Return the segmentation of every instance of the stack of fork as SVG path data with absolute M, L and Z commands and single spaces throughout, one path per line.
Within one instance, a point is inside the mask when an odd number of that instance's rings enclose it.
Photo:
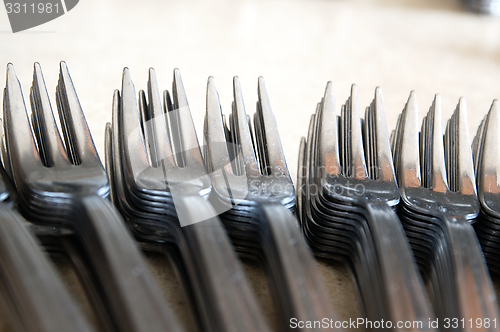
M 143 258 L 118 212 L 105 198 L 109 191 L 108 179 L 99 159 L 66 64 L 61 62 L 56 98 L 64 140 L 64 144 L 58 131 L 40 66 L 35 63 L 33 84 L 30 95 L 32 111 L 31 116 L 27 113 L 20 84 L 10 63 L 7 69 L 7 84 L 4 101 L 4 126 L 8 161 L 19 199 L 19 209 L 29 221 L 41 225 L 68 229 L 76 235 L 77 245 L 83 252 L 87 270 L 91 272 L 100 296 L 100 306 L 106 309 L 109 318 L 103 322 L 106 328 L 124 331 L 162 331 L 166 330 L 179 331 L 179 326 L 163 298 Z
M 93 294 L 94 305 L 107 311 L 100 318 L 104 329 L 125 331 L 148 330 L 178 330 L 178 327 L 120 217 L 104 199 L 110 192 L 112 200 L 124 215 L 130 228 L 139 239 L 148 243 L 144 247 L 165 252 L 175 246 L 173 255 L 183 276 L 203 329 L 217 331 L 269 331 L 245 278 L 241 265 L 217 216 L 225 209 L 225 222 L 236 221 L 241 225 L 251 224 L 256 235 L 256 248 L 250 251 L 266 264 L 280 315 L 280 329 L 289 330 L 292 317 L 304 321 L 319 321 L 326 317 L 336 319 L 315 263 L 299 231 L 296 220 L 290 212 L 295 204 L 295 195 L 262 79 L 259 80 L 260 110 L 255 122 L 259 165 L 254 152 L 242 99 L 238 94 L 239 115 L 235 116 L 244 133 L 232 130 L 234 143 L 245 142 L 237 168 L 250 174 L 234 181 L 242 187 L 225 188 L 216 175 L 218 168 L 213 166 L 228 155 L 217 155 L 217 143 L 225 147 L 230 140 L 225 135 L 219 143 L 212 140 L 207 143 L 207 160 L 203 160 L 178 69 L 174 71 L 173 103 L 168 92 L 164 94 L 164 109 L 161 104 L 153 69 L 148 84 L 148 98 L 140 91 L 138 105 L 128 69 L 124 71 L 122 93 L 115 91 L 113 106 L 113 124 L 106 127 L 106 162 L 111 188 L 99 159 L 67 68 L 63 61 L 56 97 L 63 136 L 61 140 L 52 110 L 40 66 L 36 63 L 31 94 L 32 114 L 28 115 L 18 80 L 9 64 L 4 104 L 6 141 L 2 151 L 20 198 L 18 207 L 31 222 L 53 227 L 52 238 L 43 242 L 53 250 L 65 250 L 76 264 L 83 263 L 82 275 L 90 282 L 86 285 Z M 215 88 L 209 81 L 209 100 L 207 114 L 214 122 L 221 119 Z M 216 183 L 217 192 L 210 197 L 212 182 Z M 231 196 L 240 188 L 246 196 Z M 230 175 L 234 172 L 223 163 L 222 168 Z M 209 177 L 204 162 L 213 171 Z M 214 128 L 208 127 L 205 137 L 212 137 L 209 131 Z M 209 201 L 231 203 L 210 205 Z M 79 243 L 68 244 L 70 237 Z
M 276 123 L 262 76 L 258 81 L 258 96 L 257 109 L 253 119 L 253 131 L 246 113 L 239 78 L 235 77 L 233 81 L 233 96 L 232 111 L 229 117 L 229 126 L 225 123 L 213 78 L 209 78 L 207 88 L 207 111 L 204 125 L 206 146 L 205 160 L 214 186 L 213 194 L 211 200 L 215 206 L 220 206 L 219 211 L 228 210 L 220 216 L 239 254 L 261 262 L 266 270 L 278 317 L 278 322 L 283 330 L 291 329 L 291 319 L 302 321 L 320 321 L 325 317 L 335 321 L 336 315 L 326 294 L 326 290 L 315 262 L 300 233 L 297 221 L 290 211 L 294 209 L 295 203 L 294 188 L 289 174 Z M 334 330 L 330 325 L 322 330 Z
M 393 208 L 399 201 L 399 193 L 394 174 L 393 166 L 381 89 L 377 88 L 373 102 L 366 108 L 365 119 L 361 122 L 357 87 L 353 84 L 350 96 L 344 105 L 337 123 L 334 97 L 330 81 L 324 95 L 311 119 L 307 143 L 303 138 L 300 148 L 298 190 L 300 214 L 304 233 L 317 256 L 345 261 L 353 271 L 367 317 L 371 320 L 402 321 L 417 320 L 423 323 L 419 328 L 426 331 L 432 330 L 428 323 L 432 315 L 420 276 L 414 264 L 412 255 L 403 230 Z
M 204 330 L 209 331 L 269 331 L 268 327 L 258 307 L 246 279 L 242 268 L 215 211 L 205 198 L 211 191 L 211 182 L 205 168 L 179 71 L 175 69 L 172 92 L 173 103 L 167 90 L 164 94 L 164 102 L 162 107 L 154 69 L 150 69 L 149 74 L 147 100 L 144 91 L 139 92 L 139 105 L 137 103 L 129 69 L 124 68 L 121 93 L 115 90 L 113 105 L 113 126 L 108 125 L 106 150 L 108 171 L 112 184 L 112 197 L 115 204 L 124 215 L 131 229 L 139 240 L 157 244 L 149 248 L 172 255 L 178 252 L 180 256 L 178 270 L 184 270 L 185 284 L 192 298 L 191 302 Z M 176 248 L 169 248 L 159 243 L 170 243 Z
M 77 307 L 77 305 L 63 284 L 62 278 L 57 274 L 55 267 L 44 254 L 40 248 L 41 244 L 27 226 L 28 224 L 15 209 L 15 194 L 12 190 L 6 172 L 0 168 L 0 249 L 1 256 L 0 263 L 0 303 L 11 326 L 17 331 L 66 331 L 70 330 L 87 331 L 93 331 L 91 325 Z M 0 138 L 3 142 L 3 134 Z M 7 98 L 3 101 L 8 103 Z
M 423 121 L 420 134 L 418 130 L 418 109 L 415 92 L 412 92 L 398 122 L 392 137 L 395 167 L 402 198 L 399 213 L 419 265 L 423 273 L 428 276 L 437 316 L 442 322 L 447 319 L 461 322 L 455 327 L 464 330 L 472 330 L 471 321 L 479 320 L 484 321 L 498 317 L 498 307 L 495 294 L 476 235 L 470 223 L 479 214 L 479 203 L 477 198 L 467 120 L 465 99 L 461 99 L 452 117 L 448 122 L 443 143 L 441 116 L 441 98 L 437 94 L 429 111 Z M 473 330 L 494 331 L 497 327 L 487 324 Z
M 474 159 L 475 163 L 476 180 L 478 188 L 478 195 L 481 206 L 481 212 L 477 222 L 473 225 L 480 240 L 484 254 L 490 270 L 498 275 L 500 272 L 500 260 L 498 257 L 500 246 L 500 239 L 499 235 L 500 225 L 500 187 L 498 181 L 500 166 L 500 136 L 500 104 L 496 99 L 492 105 L 489 112 L 480 124 L 473 142 Z
M 481 248 L 471 223 L 480 215 L 475 227 L 491 270 L 500 273 L 500 261 L 497 256 L 500 245 L 500 191 L 497 180 L 500 169 L 500 106 L 496 100 L 479 128 L 471 149 L 468 133 L 465 99 L 460 100 L 442 135 L 441 98 L 437 95 L 419 130 L 416 94 L 412 91 L 391 137 L 387 128 L 381 88 L 376 89 L 374 98 L 361 120 L 357 88 L 354 84 L 338 118 L 331 82 L 311 119 L 307 139 L 301 139 L 297 191 L 292 184 L 264 80 L 259 77 L 257 109 L 252 120 L 247 116 L 239 79 L 234 77 L 232 111 L 226 123 L 212 76 L 208 79 L 203 149 L 199 144 L 179 71 L 174 69 L 172 92 L 165 91 L 161 100 L 154 69 L 150 69 L 147 92 L 136 93 L 128 68 L 123 71 L 121 91 L 114 92 L 112 124 L 106 126 L 106 170 L 102 167 L 66 64 L 61 62 L 56 98 L 62 133 L 58 130 L 40 65 L 35 63 L 30 98 L 32 113 L 27 112 L 21 86 L 10 63 L 7 68 L 7 81 L 4 93 L 4 135 L 0 143 L 2 162 L 6 170 L 0 169 L 0 254 L 0 300 L 19 331 L 93 331 L 86 318 L 81 315 L 26 225 L 36 232 L 47 250 L 62 251 L 75 263 L 99 315 L 102 330 L 116 331 L 178 331 L 182 330 L 164 300 L 129 230 L 145 249 L 167 254 L 175 262 L 200 329 L 208 331 L 270 331 L 247 280 L 238 255 L 263 263 L 275 303 L 280 330 L 292 330 L 291 319 L 314 322 L 337 319 L 309 246 L 317 256 L 344 261 L 352 270 L 369 320 L 398 322 L 421 321 L 412 331 L 436 330 L 495 331 L 496 324 L 473 325 L 470 321 L 498 319 L 498 307 Z M 433 315 L 418 268 L 428 278 L 435 311 L 441 322 L 457 320 L 457 324 L 430 326 Z M 11 176 L 18 198 L 9 191 L 7 176 Z M 26 223 L 13 209 L 15 205 L 33 227 Z M 335 330 L 316 326 L 302 330 Z M 297 204 L 300 225 L 293 214 Z M 390 326 L 401 331 L 407 327 Z M 107 200 L 109 194 L 116 209 Z

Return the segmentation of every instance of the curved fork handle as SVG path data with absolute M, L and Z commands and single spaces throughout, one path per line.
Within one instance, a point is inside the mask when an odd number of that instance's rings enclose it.
M 54 266 L 44 254 L 34 235 L 31 235 L 23 224 L 23 220 L 19 214 L 0 204 L 0 272 L 3 291 L 1 297 L 10 297 L 3 303 L 7 304 L 9 300 L 14 307 L 11 313 L 16 312 L 14 316 L 8 315 L 13 319 L 18 318 L 14 323 L 16 330 L 23 331 L 57 332 L 74 331 L 94 331 L 81 313 L 65 288 Z
M 274 262 L 270 262 L 276 287 L 281 288 L 278 292 L 280 304 L 283 310 L 286 326 L 291 327 L 294 317 L 298 321 L 322 321 L 325 317 L 337 322 L 337 316 L 331 304 L 316 262 L 306 244 L 295 217 L 288 209 L 280 204 L 261 204 L 262 211 L 265 219 L 265 224 L 268 228 L 269 236 L 263 243 L 265 256 L 269 257 L 275 255 Z M 332 331 L 336 329 L 327 327 L 317 330 L 326 331 Z M 311 329 L 304 329 L 301 331 L 308 331 Z M 278 266 L 273 266 L 275 262 Z
M 176 198 L 175 205 L 178 214 L 182 214 L 186 225 L 182 229 L 191 254 L 190 258 L 194 264 L 187 265 L 190 275 L 196 280 L 197 284 L 205 294 L 204 301 L 205 310 L 203 319 L 206 327 L 211 331 L 223 332 L 242 331 L 270 331 L 247 281 L 243 268 L 237 257 L 226 231 L 218 217 L 211 217 L 203 221 L 203 216 L 215 216 L 215 211 L 209 202 L 199 196 L 181 196 Z
M 78 208 L 75 215 L 78 235 L 83 244 L 84 250 L 103 288 L 110 305 L 113 317 L 120 331 L 134 332 L 143 331 L 181 331 L 170 309 L 166 304 L 157 285 L 132 237 L 126 228 L 125 223 L 115 208 L 106 200 L 98 196 L 86 196 L 75 202 L 77 208 L 81 204 L 81 214 Z
M 489 331 L 498 331 L 498 325 L 491 323 L 495 318 L 497 323 L 500 318 L 496 296 L 479 242 L 473 228 L 468 221 L 461 217 L 453 219 L 446 217 L 446 229 L 449 233 L 450 239 L 450 245 L 452 252 L 454 272 L 456 284 L 455 288 L 458 295 L 459 307 L 459 320 L 465 318 L 465 326 L 461 331 L 480 331 L 484 332 Z M 490 320 L 489 328 L 484 326 L 486 319 Z M 476 323 L 478 319 L 483 323 L 480 329 Z M 446 299 L 441 299 L 445 302 Z
M 431 309 L 426 290 L 402 225 L 394 210 L 385 203 L 366 203 L 365 207 L 367 211 L 367 219 L 370 229 L 373 233 L 384 285 L 388 311 L 387 315 L 391 320 L 395 327 L 394 331 L 431 331 L 436 330 L 428 326 L 434 315 Z M 398 328 L 395 323 L 400 322 L 421 322 L 421 324 L 410 328 Z

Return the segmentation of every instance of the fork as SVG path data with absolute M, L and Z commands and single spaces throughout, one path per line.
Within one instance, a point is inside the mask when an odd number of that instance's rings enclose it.
M 98 276 L 117 329 L 121 331 L 180 331 L 170 310 L 162 298 L 159 290 L 144 260 L 116 210 L 103 198 L 109 191 L 108 181 L 94 146 L 91 135 L 65 62 L 61 62 L 56 98 L 64 140 L 60 137 L 42 74 L 40 65 L 35 62 L 33 85 L 31 91 L 32 116 L 30 123 L 21 89 L 12 64 L 8 64 L 6 91 L 7 101 L 4 105 L 4 127 L 6 135 L 6 143 L 15 184 L 19 191 L 21 209 L 32 222 L 72 229 L 77 235 L 90 263 L 92 271 Z
M 369 319 L 381 319 L 395 321 L 420 321 L 424 330 L 432 330 L 427 324 L 432 313 L 403 228 L 393 209 L 399 201 L 399 192 L 394 173 L 390 144 L 381 89 L 377 87 L 372 103 L 365 109 L 365 118 L 361 120 L 357 86 L 352 84 L 350 97 L 342 107 L 341 114 L 337 120 L 332 83 L 328 82 L 324 95 L 311 119 L 307 142 L 301 144 L 301 160 L 299 176 L 300 207 L 303 229 L 317 255 L 325 257 L 345 260 L 344 255 L 353 267 Z M 312 187 L 317 188 L 315 193 L 311 192 Z
M 289 209 L 295 205 L 294 188 L 288 171 L 275 120 L 265 86 L 264 79 L 259 76 L 257 111 L 254 117 L 254 132 L 251 132 L 244 105 L 239 78 L 235 77 L 233 81 L 234 102 L 230 119 L 231 132 L 223 121 L 218 93 L 215 87 L 214 79 L 210 77 L 207 84 L 207 110 L 205 120 L 206 159 L 214 186 L 215 199 L 231 208 L 221 216 L 227 227 L 235 220 L 237 224 L 251 232 L 257 228 L 258 240 L 264 251 L 264 258 L 270 267 L 272 283 L 277 290 L 277 301 L 281 310 L 282 327 L 289 326 L 292 318 L 304 321 L 320 321 L 326 317 L 335 320 L 336 315 L 329 300 L 315 261 L 306 245 L 297 223 Z M 324 330 L 334 329 L 331 325 Z M 249 229 L 247 223 L 254 224 Z
M 113 137 L 115 177 L 126 186 L 116 186 L 115 190 L 120 189 L 121 203 L 127 203 L 126 195 L 137 197 L 142 204 L 130 213 L 131 223 L 147 227 L 157 220 L 155 229 L 167 229 L 177 237 L 181 253 L 192 281 L 205 329 L 209 331 L 265 331 L 269 330 L 247 281 L 241 264 L 238 260 L 225 230 L 214 209 L 206 199 L 213 187 L 204 163 L 179 70 L 175 68 L 172 89 L 172 100 L 169 93 L 165 91 L 163 107 L 161 102 L 154 68 L 149 69 L 147 100 L 144 93 L 140 92 L 138 104 L 129 68 L 123 70 L 122 91 L 115 91 L 113 106 Z M 139 213 L 148 213 L 150 218 L 138 218 Z M 162 240 L 166 241 L 164 234 Z
M 498 254 L 500 243 L 498 232 L 500 221 L 500 207 L 498 203 L 500 200 L 498 180 L 500 168 L 499 158 L 500 140 L 500 105 L 498 100 L 494 100 L 488 113 L 482 121 L 473 142 L 473 149 L 479 200 L 481 204 L 481 211 L 479 220 L 473 225 L 480 241 L 490 272 L 498 274 L 500 273 Z
M 0 172 L 0 249 L 1 257 L 0 264 L 2 309 L 7 313 L 10 325 L 18 331 L 66 331 L 70 330 L 87 331 L 94 331 L 88 322 L 80 312 L 66 289 L 54 266 L 42 252 L 35 235 L 29 232 L 26 221 L 12 208 L 13 200 L 5 171 L 1 167 Z
M 449 325 L 449 329 L 468 331 L 489 331 L 498 330 L 492 325 L 474 329 L 476 319 L 494 319 L 499 317 L 495 294 L 478 240 L 470 223 L 479 214 L 479 204 L 477 196 L 473 168 L 471 147 L 468 128 L 465 99 L 461 98 L 452 117 L 448 122 L 443 143 L 441 97 L 437 94 L 430 109 L 423 121 L 419 140 L 418 109 L 415 92 L 412 91 L 398 122 L 393 138 L 396 170 L 402 198 L 402 217 L 416 254 L 421 251 L 422 241 L 435 242 L 435 247 L 430 247 L 430 261 L 420 259 L 423 265 L 430 265 L 430 281 L 438 318 L 451 320 L 455 319 L 461 322 L 455 326 Z M 423 227 L 424 236 L 418 233 L 415 226 Z

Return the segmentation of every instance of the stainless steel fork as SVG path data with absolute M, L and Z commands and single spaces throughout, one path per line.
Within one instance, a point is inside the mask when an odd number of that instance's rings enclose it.
M 295 218 L 289 211 L 295 204 L 294 188 L 289 174 L 276 123 L 262 76 L 258 81 L 258 94 L 257 111 L 254 117 L 254 130 L 251 131 L 245 110 L 239 78 L 235 77 L 233 83 L 234 99 L 229 130 L 223 120 L 218 94 L 212 77 L 209 77 L 207 87 L 207 109 L 205 123 L 206 158 L 214 186 L 214 195 L 221 205 L 227 204 L 228 210 L 221 216 L 227 227 L 235 227 L 246 233 L 246 243 L 257 242 L 256 248 L 262 247 L 264 256 L 271 271 L 271 282 L 277 290 L 276 294 L 279 305 L 278 311 L 283 329 L 290 329 L 291 318 L 303 321 L 320 321 L 326 317 L 335 320 L 336 315 L 331 305 L 315 261 L 306 245 Z M 254 249 L 243 249 L 248 254 L 254 252 Z M 330 325 L 322 330 L 335 330 Z M 305 328 L 304 330 L 316 330 L 313 328 Z
M 59 134 L 39 63 L 35 63 L 33 84 L 30 95 L 32 108 L 31 121 L 25 106 L 20 84 L 15 74 L 13 65 L 9 64 L 7 70 L 6 102 L 4 106 L 4 124 L 8 151 L 14 180 L 19 193 L 21 209 L 30 220 L 37 223 L 72 229 L 78 237 L 91 264 L 90 268 L 98 276 L 117 329 L 121 331 L 180 331 L 178 326 L 164 300 L 144 260 L 116 210 L 103 198 L 109 191 L 108 181 L 98 156 L 72 81 L 65 63 L 61 62 L 56 98 L 64 139 L 64 143 Z
M 481 204 L 481 213 L 479 219 L 474 225 L 475 230 L 481 243 L 482 247 L 490 272 L 500 274 L 499 254 L 500 242 L 498 230 L 500 222 L 500 186 L 498 180 L 500 173 L 500 104 L 498 100 L 494 100 L 488 113 L 483 120 L 477 131 L 473 144 L 474 157 L 479 200 Z
M 138 104 L 129 69 L 125 68 L 123 72 L 122 91 L 114 94 L 113 125 L 114 166 L 117 171 L 115 176 L 124 186 L 120 193 L 120 203 L 132 206 L 134 195 L 136 204 L 134 211 L 129 208 L 130 222 L 145 228 L 163 229 L 162 235 L 156 234 L 154 239 L 166 241 L 172 236 L 182 238 L 174 241 L 179 246 L 191 280 L 204 328 L 208 331 L 265 331 L 269 330 L 247 281 L 243 268 L 238 260 L 225 230 L 214 209 L 206 199 L 213 187 L 204 163 L 179 69 L 174 70 L 172 97 L 166 91 L 162 105 L 154 69 L 149 69 L 148 92 L 148 102 L 145 98 L 145 93 L 140 93 Z M 115 190 L 121 191 L 118 185 Z
M 7 319 L 11 327 L 17 331 L 23 331 L 64 332 L 69 330 L 88 331 L 94 330 L 79 310 L 64 285 L 54 266 L 43 252 L 39 242 L 27 227 L 27 223 L 14 208 L 13 195 L 4 170 L 0 167 L 0 275 L 1 303 Z M 7 102 L 6 95 L 3 102 Z
M 324 96 L 311 119 L 307 142 L 301 146 L 301 160 L 299 176 L 302 226 L 311 246 L 317 255 L 347 261 L 353 268 L 367 315 L 369 320 L 418 321 L 422 323 L 419 329 L 413 326 L 413 330 L 433 330 L 427 325 L 432 313 L 403 228 L 393 209 L 399 201 L 399 192 L 394 173 L 390 144 L 381 89 L 377 88 L 372 102 L 365 112 L 365 118 L 361 120 L 357 86 L 352 84 L 350 96 L 343 107 L 337 122 L 336 105 L 331 82 L 328 82 Z M 407 328 L 393 326 L 398 330 L 407 330 Z
M 420 259 L 422 265 L 430 266 L 430 279 L 436 312 L 441 321 L 448 319 L 460 323 L 441 327 L 446 330 L 473 331 L 497 331 L 497 326 L 483 324 L 479 329 L 472 323 L 477 319 L 485 320 L 498 318 L 498 307 L 495 294 L 476 235 L 470 223 L 479 214 L 479 204 L 477 196 L 474 175 L 465 101 L 462 97 L 459 102 L 453 116 L 448 123 L 443 143 L 441 97 L 437 94 L 432 105 L 422 124 L 419 139 L 418 112 L 415 92 L 412 92 L 400 118 L 393 139 L 396 169 L 402 198 L 401 215 L 416 256 Z

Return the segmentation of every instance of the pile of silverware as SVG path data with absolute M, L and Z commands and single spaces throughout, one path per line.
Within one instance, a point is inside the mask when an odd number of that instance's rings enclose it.
M 442 131 L 441 97 L 437 94 L 424 120 L 419 133 L 416 93 L 412 92 L 399 119 L 392 137 L 395 167 L 402 199 L 398 212 L 421 270 L 428 278 L 437 317 L 441 320 L 448 318 L 484 320 L 498 315 L 498 305 L 480 246 L 471 223 L 478 214 L 480 209 L 476 191 L 465 101 L 462 97 L 447 125 L 445 135 Z
M 500 123 L 500 108 L 497 100 L 495 100 L 492 105 L 490 111 L 481 123 L 473 142 L 473 152 L 475 164 L 475 170 L 479 201 L 481 205 L 481 211 L 478 220 L 474 225 L 477 235 L 481 243 L 484 255 L 491 271 L 495 271 L 496 275 L 500 273 L 500 260 L 498 256 L 498 252 L 500 248 L 500 235 L 498 232 L 500 228 L 500 183 L 497 181 L 500 169 L 499 152 L 500 147 L 499 143 Z
M 341 115 L 337 118 L 333 90 L 329 82 L 324 96 L 311 119 L 307 141 L 302 140 L 298 184 L 302 225 L 304 233 L 312 248 L 318 256 L 345 261 L 351 268 L 356 280 L 367 316 L 371 320 L 407 321 L 412 318 L 427 323 L 433 315 L 425 294 L 423 282 L 417 270 L 401 224 L 393 208 L 399 201 L 399 191 L 395 178 L 381 89 L 377 88 L 373 102 L 366 108 L 365 119 L 361 121 L 357 87 L 353 84 L 350 96 L 341 109 Z M 432 330 L 425 323 L 422 330 Z
M 362 120 L 356 84 L 338 116 L 331 82 L 311 118 L 307 139 L 303 138 L 300 145 L 298 177 L 295 189 L 288 169 L 264 80 L 259 77 L 257 107 L 252 119 L 246 113 L 239 77 L 234 77 L 232 109 L 227 119 L 223 114 L 213 77 L 208 78 L 203 141 L 200 145 L 179 70 L 174 69 L 172 89 L 160 93 L 154 69 L 150 69 L 146 91 L 136 91 L 129 68 L 124 68 L 121 88 L 113 93 L 112 121 L 106 125 L 105 168 L 100 161 L 66 64 L 61 62 L 55 101 L 58 117 L 53 109 L 39 63 L 35 64 L 28 109 L 12 64 L 7 65 L 7 79 L 3 101 L 3 132 L 1 136 L 0 203 L 0 304 L 15 331 L 181 331 L 185 330 L 160 292 L 140 249 L 162 253 L 174 263 L 188 299 L 188 306 L 198 331 L 272 331 L 246 276 L 240 257 L 261 263 L 267 277 L 276 314 L 276 330 L 296 330 L 292 322 L 318 322 L 298 328 L 304 331 L 342 330 L 345 326 L 328 323 L 339 321 L 314 257 L 342 261 L 351 269 L 363 313 L 369 321 L 386 322 L 385 328 L 400 331 L 497 331 L 498 305 L 489 272 L 500 273 L 500 186 L 497 180 L 500 169 L 500 107 L 496 101 L 479 128 L 472 145 L 469 138 L 465 100 L 461 99 L 443 134 L 440 98 L 437 94 L 420 128 L 415 92 L 411 93 L 391 136 L 388 131 L 381 88 L 376 89 L 373 101 L 365 110 Z M 79 309 L 44 251 L 64 254 L 73 263 L 97 316 L 97 327 Z M 416 322 L 410 328 L 397 322 Z

